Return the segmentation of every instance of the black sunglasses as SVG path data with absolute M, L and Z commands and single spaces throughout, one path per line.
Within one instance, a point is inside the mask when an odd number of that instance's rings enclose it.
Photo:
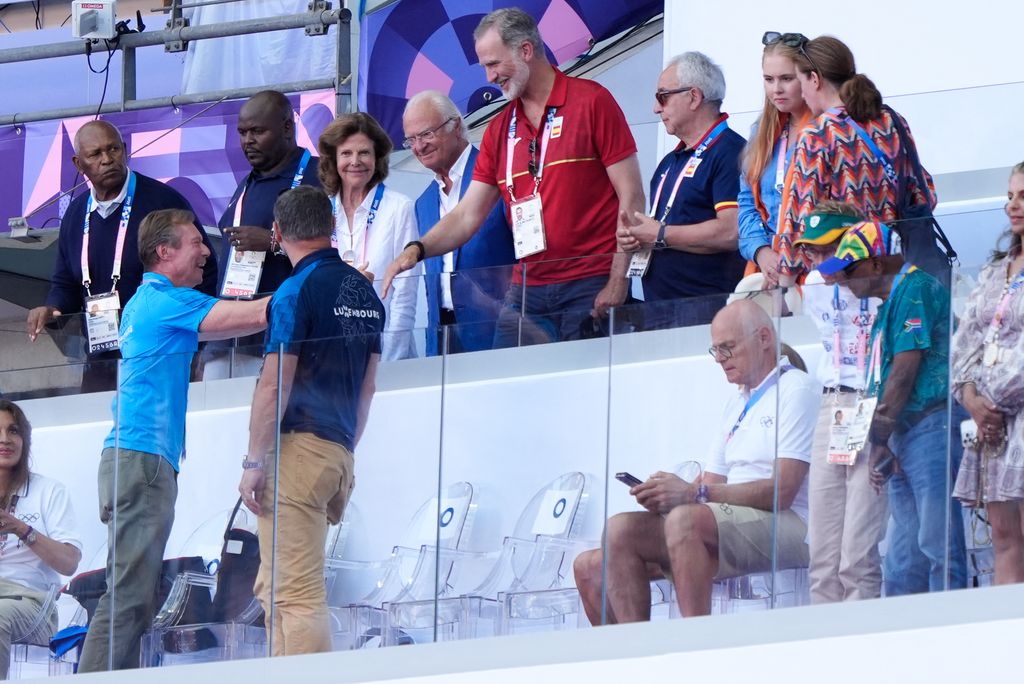
M 663 107 L 667 104 L 668 99 L 671 95 L 686 92 L 692 90 L 694 87 L 683 87 L 675 89 L 657 90 L 655 93 L 655 98 L 659 105 Z
M 529 143 L 528 150 L 531 158 L 528 164 L 528 170 L 531 176 L 536 177 L 538 174 L 538 170 L 536 156 L 537 139 L 535 136 Z
M 820 74 L 822 73 L 810 57 L 806 50 L 806 44 L 811 40 L 801 33 L 782 33 L 775 31 L 766 31 L 762 37 L 762 44 L 766 47 L 780 42 L 784 45 L 788 47 L 797 49 L 808 62 L 814 71 Z

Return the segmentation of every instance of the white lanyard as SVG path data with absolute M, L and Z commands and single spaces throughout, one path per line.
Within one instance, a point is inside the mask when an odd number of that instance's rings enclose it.
M 842 364 L 841 335 L 840 287 L 834 284 L 833 301 L 833 361 L 835 373 L 835 382 L 838 387 L 841 383 L 841 368 Z M 865 360 L 868 335 L 869 308 L 867 298 L 860 298 L 860 318 L 858 322 L 857 341 L 857 369 L 862 374 L 865 369 Z
M 506 185 L 511 201 L 515 202 L 513 175 L 512 171 L 515 146 L 518 141 L 516 137 L 517 123 L 517 109 L 514 108 L 512 113 L 508 131 L 508 142 L 506 157 Z M 551 133 L 556 107 L 549 107 L 541 142 L 541 147 L 534 177 L 534 188 L 533 195 L 537 195 L 542 177 L 547 148 Z
M 1001 328 L 1003 320 L 1011 298 L 1017 290 L 1024 286 L 1024 270 L 1012 282 L 1004 286 L 1004 290 L 988 328 L 983 344 L 988 345 L 995 341 Z
M 368 215 L 363 237 L 362 258 L 356 265 L 366 263 L 366 257 L 369 233 L 380 207 L 386 185 L 382 182 L 377 185 Z M 340 203 L 340 194 L 331 197 L 332 208 L 335 216 L 335 227 L 332 233 L 332 247 L 337 248 L 339 244 L 338 237 L 338 224 L 343 213 L 339 210 Z M 348 232 L 349 236 L 349 249 L 345 251 L 354 259 L 355 237 L 353 228 L 350 224 Z
M 303 154 L 299 164 L 291 182 L 290 189 L 294 189 L 300 185 L 303 179 L 305 169 L 311 157 L 309 150 L 303 150 Z M 248 182 L 243 189 L 235 205 L 233 226 L 241 226 L 242 207 L 244 198 L 248 188 Z
M 788 124 L 783 130 L 781 134 L 777 161 L 776 165 L 775 182 L 776 190 L 781 193 L 784 186 L 786 173 L 787 163 L 789 129 Z
M 120 279 L 123 254 L 131 213 L 136 183 L 135 173 L 129 170 L 127 192 L 122 207 L 115 247 L 115 252 L 112 267 L 112 285 L 111 292 L 116 292 L 118 283 Z M 90 224 L 90 217 L 92 209 L 92 196 L 90 192 L 85 211 L 81 257 L 82 281 L 88 295 L 91 296 L 91 271 L 89 265 Z

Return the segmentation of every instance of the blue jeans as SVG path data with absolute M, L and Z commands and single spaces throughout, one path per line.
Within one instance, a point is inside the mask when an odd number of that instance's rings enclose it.
M 966 556 L 960 503 L 950 497 L 963 452 L 958 427 L 967 414 L 954 402 L 951 425 L 947 425 L 947 413 L 945 407 L 927 416 L 908 430 L 894 432 L 889 444 L 898 459 L 900 470 L 888 483 L 889 506 L 892 518 L 888 549 L 884 562 L 884 578 L 887 596 L 945 590 L 947 577 L 949 589 L 966 587 Z
M 584 324 L 590 324 L 595 297 L 608 282 L 607 276 L 594 276 L 564 283 L 526 286 L 519 284 L 510 285 L 496 323 L 494 348 L 514 347 L 576 339 L 580 339 L 584 334 Z

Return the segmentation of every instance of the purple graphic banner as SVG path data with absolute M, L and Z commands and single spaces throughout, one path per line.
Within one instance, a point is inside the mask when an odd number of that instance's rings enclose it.
M 237 127 L 238 114 L 244 99 L 214 104 L 198 104 L 119 113 L 100 117 L 118 127 L 124 137 L 132 169 L 167 183 L 183 194 L 191 204 L 200 220 L 207 225 L 216 225 L 240 178 L 251 170 L 239 146 Z M 0 129 L 0 160 L 4 181 L 0 186 L 0 230 L 6 232 L 6 218 L 29 214 L 81 181 L 72 161 L 74 134 L 93 117 L 67 119 L 34 123 Z M 329 90 L 290 96 L 296 115 L 297 143 L 315 153 L 320 132 L 334 119 L 335 93 Z M 66 196 L 31 216 L 28 224 L 35 228 L 57 225 L 72 197 Z M 87 191 L 83 185 L 74 195 Z
M 551 63 L 562 64 L 588 51 L 591 40 L 598 42 L 643 22 L 664 10 L 664 0 L 413 0 L 402 0 L 365 16 L 361 30 L 359 76 L 362 87 L 359 94 L 359 107 L 378 119 L 397 144 L 403 136 L 401 118 L 406 101 L 415 93 L 428 89 L 436 89 L 449 96 L 465 115 L 502 98 L 501 90 L 487 82 L 476 56 L 472 34 L 482 17 L 494 9 L 518 6 L 536 19 Z

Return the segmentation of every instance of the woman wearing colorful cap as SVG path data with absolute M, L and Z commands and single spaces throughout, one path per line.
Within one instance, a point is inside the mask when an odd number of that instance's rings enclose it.
M 1024 253 L 1021 248 L 1024 234 L 1024 162 L 1013 167 L 1009 180 L 1008 199 L 1005 209 L 1010 221 L 1008 251 L 995 251 L 991 261 L 980 274 L 978 285 L 972 294 L 953 340 L 952 357 L 954 395 L 968 411 L 976 424 L 977 441 L 966 446 L 953 495 L 967 506 L 986 509 L 995 553 L 995 584 L 1024 582 L 1024 458 L 1024 420 L 1018 419 L 1024 406 L 1024 292 Z
M 833 200 L 851 203 L 867 220 L 883 222 L 891 226 L 898 218 L 898 181 L 906 184 L 914 204 L 935 206 L 936 200 L 931 175 L 923 171 L 927 187 L 919 187 L 908 153 L 915 144 L 905 121 L 892 108 L 884 107 L 881 94 L 867 76 L 857 73 L 853 54 L 843 42 L 831 36 L 821 36 L 798 44 L 796 61 L 803 97 L 815 118 L 800 136 L 793 162 L 792 182 L 785 188 L 783 216 L 779 231 L 780 251 L 785 254 L 802 227 L 801 222 L 823 200 Z M 801 264 L 787 264 L 784 260 L 780 268 L 786 282 L 799 273 Z
M 879 303 L 877 298 L 859 298 L 846 287 L 824 279 L 817 270 L 817 266 L 834 255 L 840 239 L 849 227 L 863 220 L 853 205 L 828 200 L 818 205 L 805 220 L 803 234 L 794 244 L 813 269 L 803 286 L 803 311 L 817 324 L 824 350 L 814 375 L 823 386 L 823 399 L 812 445 L 808 492 L 810 509 L 808 525 L 810 594 L 813 604 L 880 597 L 882 574 L 878 544 L 884 536 L 888 514 L 887 499 L 872 488 L 867 460 L 852 457 L 844 447 L 859 395 L 864 387 L 868 341 Z
M 752 128 L 750 137 L 743 154 L 738 200 L 739 248 L 742 257 L 755 263 L 763 274 L 766 286 L 776 286 L 778 279 L 779 255 L 773 249 L 772 240 L 778 225 L 783 192 L 799 133 L 810 119 L 810 113 L 803 99 L 795 62 L 800 54 L 795 46 L 799 40 L 808 40 L 802 35 L 769 31 L 761 38 L 764 45 L 762 64 L 765 98 L 762 114 Z

